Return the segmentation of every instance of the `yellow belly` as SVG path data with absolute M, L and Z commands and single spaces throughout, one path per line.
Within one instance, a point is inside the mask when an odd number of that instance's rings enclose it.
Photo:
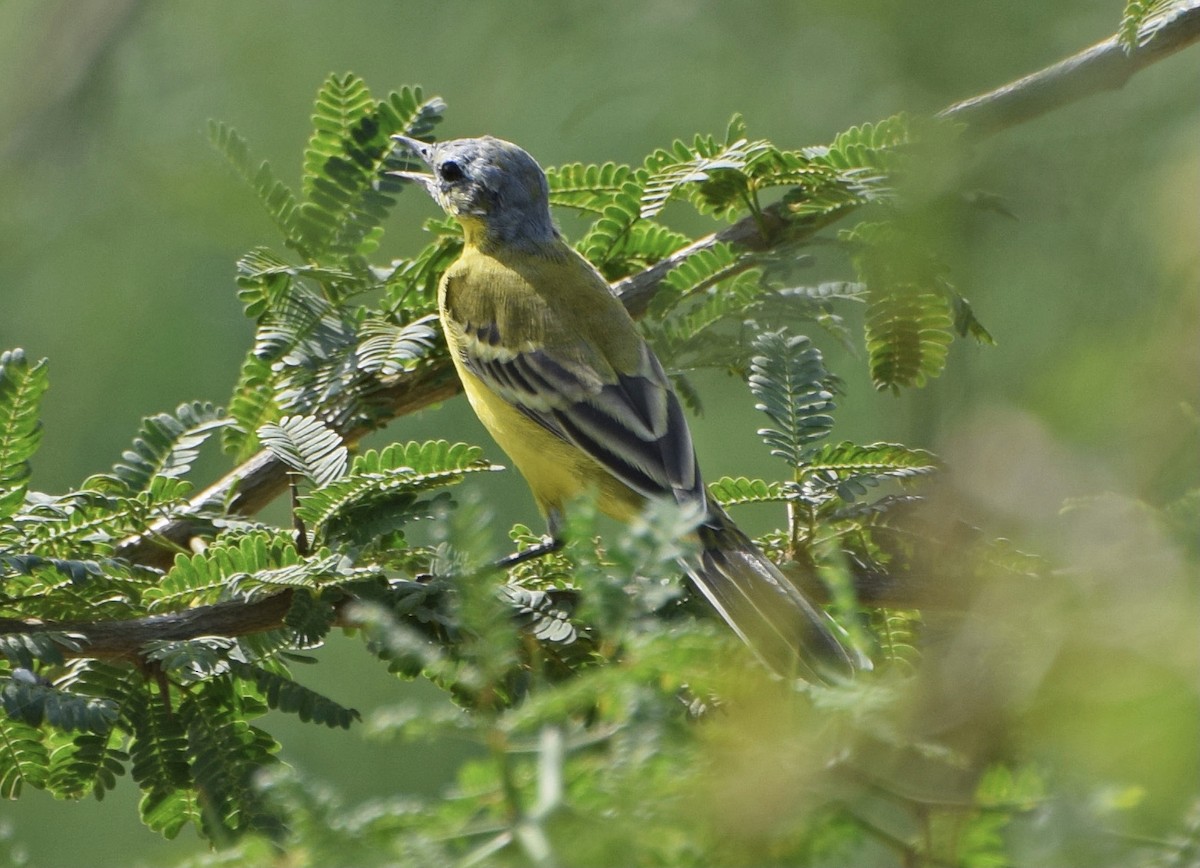
M 620 482 L 581 450 L 557 437 L 501 399 L 461 364 L 454 352 L 454 361 L 469 401 L 477 416 L 528 483 L 543 515 L 560 514 L 571 500 L 590 491 L 596 492 L 598 509 L 611 517 L 627 522 L 644 506 L 644 498 Z

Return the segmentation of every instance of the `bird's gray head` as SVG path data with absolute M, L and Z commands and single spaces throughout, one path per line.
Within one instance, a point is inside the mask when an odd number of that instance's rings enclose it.
M 488 241 L 521 247 L 534 246 L 555 239 L 557 235 L 549 211 L 549 187 L 543 170 L 526 151 L 509 142 L 492 137 L 459 139 L 429 144 L 402 136 L 393 136 L 394 140 L 418 155 L 429 167 L 432 173 L 394 172 L 398 176 L 420 182 L 440 206 L 463 225 L 467 238 L 482 243 Z

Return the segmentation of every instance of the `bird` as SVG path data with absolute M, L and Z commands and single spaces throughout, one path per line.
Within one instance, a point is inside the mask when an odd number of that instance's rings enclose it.
M 428 143 L 397 134 L 395 143 L 418 157 L 429 171 L 392 171 L 394 175 L 420 184 L 446 213 L 461 224 L 464 242 L 460 257 L 445 270 L 438 288 L 438 313 L 453 363 L 475 414 L 527 482 L 548 526 L 551 546 L 557 544 L 567 504 L 591 490 L 600 512 L 626 522 L 642 512 L 650 500 L 662 498 L 697 512 L 698 553 L 680 563 L 694 585 L 732 629 L 770 669 L 783 676 L 817 683 L 846 678 L 869 663 L 846 644 L 844 631 L 781 573 L 713 498 L 704 484 L 686 417 L 663 366 L 602 274 L 566 241 L 552 220 L 547 175 L 529 152 L 510 142 L 489 136 Z

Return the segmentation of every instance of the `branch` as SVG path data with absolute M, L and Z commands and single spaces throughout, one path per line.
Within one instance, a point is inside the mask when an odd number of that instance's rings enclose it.
M 189 511 L 199 512 L 209 505 L 227 503 L 225 509 L 229 514 L 254 515 L 288 488 L 288 468 L 271 453 L 263 449 L 190 500 Z M 377 394 L 381 402 L 390 402 L 389 417 L 396 418 L 413 413 L 454 396 L 462 389 L 448 357 L 440 357 L 409 374 L 400 376 Z M 206 526 L 203 521 L 184 518 L 156 521 L 146 532 L 123 540 L 115 549 L 114 556 L 142 564 L 162 568 L 169 567 L 176 551 L 184 550 L 189 539 Z M 373 426 L 359 425 L 340 432 L 349 444 L 355 443 L 372 430 Z
M 65 658 L 76 658 L 139 661 L 146 644 L 153 641 L 182 641 L 204 636 L 236 637 L 282 628 L 293 599 L 292 590 L 283 591 L 251 602 L 234 600 L 199 606 L 181 612 L 137 618 L 94 621 L 47 621 L 0 618 L 0 635 L 27 635 L 47 632 L 66 633 L 79 642 L 78 650 L 63 646 L 58 648 Z M 866 605 L 890 608 L 919 608 L 925 611 L 962 612 L 969 608 L 979 589 L 933 571 L 923 571 L 904 576 L 873 573 L 853 573 L 856 598 Z M 791 574 L 808 597 L 818 603 L 829 603 L 828 589 L 814 574 Z M 335 625 L 345 627 L 360 625 L 346 608 L 355 598 L 348 596 L 334 603 Z
M 983 138 L 1090 95 L 1122 86 L 1133 74 L 1200 39 L 1200 0 L 1187 0 L 1165 16 L 1144 24 L 1136 47 L 1127 51 L 1114 36 L 1054 65 L 987 93 L 946 107 L 938 116 L 964 122 L 972 138 Z M 667 274 L 687 257 L 725 242 L 746 253 L 772 249 L 811 232 L 820 227 L 790 225 L 778 214 L 768 209 L 762 216 L 763 224 L 749 217 L 702 238 L 643 271 L 615 284 L 614 290 L 636 317 L 643 313 Z M 205 504 L 226 503 L 229 513 L 253 514 L 286 490 L 287 471 L 284 465 L 267 452 L 258 453 L 191 500 L 191 508 L 199 511 Z M 461 389 L 448 359 L 440 358 L 386 387 L 391 399 L 390 418 L 397 418 L 454 396 Z M 121 542 L 114 555 L 147 565 L 168 567 L 174 551 L 184 547 L 197 528 L 197 523 L 184 518 L 158 522 L 145 533 Z M 351 444 L 369 432 L 369 427 L 361 426 L 340 432 Z
M 135 619 L 88 622 L 49 622 L 0 619 L 0 635 L 31 634 L 51 631 L 69 633 L 80 641 L 80 651 L 60 647 L 64 657 L 76 657 L 137 660 L 146 643 L 156 640 L 185 640 L 203 636 L 235 637 L 280 628 L 291 604 L 292 591 L 286 591 L 253 602 L 231 601 L 196 607 L 183 612 Z
M 1119 89 L 1138 71 L 1188 46 L 1200 38 L 1200 0 L 1185 0 L 1167 13 L 1142 25 L 1136 47 L 1128 50 L 1115 35 L 1069 58 L 990 92 L 953 104 L 936 116 L 966 123 L 968 136 L 975 139 L 987 137 L 1008 127 L 1034 119 L 1050 111 L 1103 91 Z

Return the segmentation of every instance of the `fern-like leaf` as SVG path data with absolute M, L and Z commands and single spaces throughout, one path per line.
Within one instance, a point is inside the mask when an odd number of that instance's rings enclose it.
M 766 413 L 777 426 L 761 429 L 758 433 L 771 448 L 771 453 L 785 460 L 794 468 L 802 468 L 811 444 L 827 436 L 833 425 L 831 412 L 834 408 L 831 376 L 825 368 L 820 351 L 805 336 L 789 336 L 783 331 L 762 333 L 754 343 L 755 355 L 751 361 L 750 389 L 760 401 L 755 408 Z
M 376 574 L 368 568 L 356 570 L 349 566 L 349 562 L 343 555 L 330 553 L 328 549 L 323 548 L 311 556 L 302 558 L 299 562 L 232 577 L 227 588 L 231 597 L 251 599 L 275 593 L 282 589 L 306 588 L 317 589 L 331 583 L 339 583 Z
M 13 514 L 24 500 L 30 471 L 29 459 L 35 452 L 40 440 L 40 423 L 38 419 L 40 398 L 49 386 L 45 360 L 30 365 L 21 349 L 0 353 L 0 519 Z
M 117 717 L 117 706 L 109 699 L 76 695 L 42 682 L 27 669 L 18 669 L 0 686 L 0 702 L 10 717 L 39 727 L 44 722 L 61 730 L 86 731 L 99 735 L 107 735 Z
M 399 91 L 393 92 L 379 104 L 380 122 L 384 132 L 388 136 L 399 132 L 413 138 L 424 139 L 429 137 L 442 119 L 446 106 L 445 102 L 439 97 L 426 98 L 420 87 L 402 87 Z
M 532 590 L 512 584 L 507 584 L 500 589 L 501 599 L 512 607 L 517 624 L 541 642 L 567 646 L 578 639 L 578 631 L 570 619 L 576 605 L 578 596 L 575 592 L 560 590 Z
M 173 415 L 164 413 L 145 418 L 131 448 L 122 454 L 123 462 L 114 466 L 111 477 L 122 484 L 128 492 L 135 493 L 145 490 L 155 476 L 174 478 L 183 477 L 190 469 L 202 446 L 211 435 L 232 423 L 222 410 L 209 403 L 194 402 L 180 405 Z
M 391 377 L 413 370 L 421 359 L 428 355 L 437 340 L 439 333 L 436 328 L 436 316 L 431 314 L 405 326 L 397 326 L 384 320 L 368 320 L 359 331 L 362 341 L 358 348 L 358 362 L 360 370 L 382 377 Z
M 199 822 L 200 814 L 189 766 L 187 734 L 180 716 L 174 713 L 161 699 L 144 690 L 136 711 L 132 714 L 131 775 L 143 791 L 138 807 L 144 823 L 167 838 L 174 838 L 188 822 Z
M 336 179 L 330 177 L 345 159 L 343 152 L 358 123 L 375 109 L 375 103 L 364 81 L 358 76 L 348 73 L 342 76 L 330 75 L 319 89 L 314 106 L 313 130 L 304 153 L 302 187 L 305 203 L 301 209 L 301 219 L 305 236 L 311 240 L 333 233 L 334 224 L 325 220 L 341 209 L 340 193 L 332 188 Z M 329 204 L 334 206 L 328 210 L 314 207 L 318 204 Z
M 602 211 L 600 216 L 579 243 L 578 248 L 582 255 L 603 270 L 604 266 L 618 255 L 621 246 L 641 217 L 642 173 L 635 172 L 622 185 Z
M 218 839 L 250 831 L 279 832 L 279 820 L 268 810 L 253 780 L 262 769 L 275 763 L 278 745 L 269 735 L 251 725 L 233 710 L 240 704 L 228 679 L 217 679 L 205 683 L 202 689 L 186 696 L 180 704 L 178 715 L 186 731 L 188 764 L 202 807 L 202 824 L 209 837 Z M 248 700 L 242 696 L 240 703 L 244 711 Z
M 435 311 L 437 289 L 441 276 L 449 265 L 458 258 L 462 248 L 462 230 L 458 223 L 450 218 L 441 220 L 433 219 L 426 221 L 425 228 L 437 236 L 435 241 L 425 247 L 414 258 L 397 261 L 385 280 L 390 310 L 409 310 L 421 314 Z
M 793 486 L 779 481 L 767 481 L 742 477 L 723 477 L 707 485 L 709 492 L 722 506 L 732 506 L 750 503 L 786 502 L 795 498 L 796 494 Z
M 320 646 L 335 622 L 336 612 L 329 600 L 307 591 L 299 591 L 293 595 L 292 603 L 285 617 L 285 624 L 291 632 L 293 646 L 300 648 L 315 648 Z
M 735 271 L 740 258 L 731 245 L 720 243 L 698 251 L 684 259 L 670 271 L 664 279 L 664 283 L 679 297 L 705 288 L 714 284 Z
M 131 668 L 91 660 L 75 662 L 63 677 L 55 681 L 55 686 L 81 696 L 88 696 L 111 703 L 116 713 L 113 725 L 104 733 L 83 732 L 50 734 L 51 758 L 48 787 L 58 798 L 79 798 L 90 793 L 98 800 L 114 787 L 118 776 L 124 775 L 129 756 L 122 748 L 126 736 L 121 730 L 130 730 L 133 713 L 144 701 L 146 682 L 140 673 Z
M 844 172 L 866 170 L 889 173 L 895 170 L 898 151 L 910 143 L 912 139 L 910 117 L 902 113 L 881 121 L 853 127 L 837 135 L 829 146 L 806 149 L 804 154 Z
M 1118 40 L 1127 53 L 1149 43 L 1168 19 L 1167 13 L 1178 6 L 1178 0 L 1127 0 L 1118 30 Z
M 911 673 L 915 668 L 920 656 L 917 634 L 921 620 L 920 613 L 916 611 L 902 611 L 890 609 L 879 609 L 872 617 L 874 624 L 873 634 L 877 636 L 882 659 L 890 666 L 904 673 Z
M 221 675 L 229 671 L 228 651 L 236 646 L 236 640 L 221 636 L 209 636 L 188 640 L 154 640 L 146 643 L 143 649 L 143 655 L 146 660 L 157 663 L 171 679 L 186 684 L 202 681 Z
M 146 589 L 143 599 L 152 611 L 172 611 L 227 599 L 234 579 L 247 577 L 260 572 L 300 563 L 301 558 L 293 543 L 282 534 L 273 535 L 260 530 L 231 542 L 211 545 L 205 551 L 193 555 L 177 554 L 172 569 L 153 587 Z
M 355 709 L 344 706 L 325 696 L 283 675 L 259 667 L 242 664 L 237 667 L 237 674 L 254 682 L 264 696 L 269 707 L 287 713 L 296 714 L 302 722 L 311 722 L 333 728 L 349 729 L 352 723 L 361 719 L 360 713 Z
M 115 787 L 118 777 L 124 775 L 128 754 L 119 748 L 123 735 L 113 729 L 101 734 L 89 732 L 50 733 L 51 746 L 47 788 L 59 798 L 77 799 L 89 794 L 100 800 Z
M 310 416 L 286 416 L 277 423 L 268 423 L 259 429 L 258 436 L 262 444 L 280 460 L 294 470 L 301 472 L 318 486 L 325 485 L 344 475 L 347 465 L 348 451 L 340 435 L 318 419 Z
M 26 784 L 39 790 L 44 787 L 47 779 L 49 766 L 49 755 L 40 730 L 28 724 L 0 714 L 0 799 L 17 799 Z
M 209 139 L 213 146 L 224 155 L 231 166 L 238 174 L 256 193 L 262 205 L 288 242 L 294 246 L 298 243 L 295 233 L 294 221 L 297 204 L 294 193 L 284 184 L 276 178 L 269 164 L 265 161 L 254 167 L 247 142 L 231 126 L 215 121 L 209 121 Z
M 32 633 L 10 633 L 0 634 L 0 655 L 8 659 L 14 666 L 29 670 L 33 669 L 37 661 L 53 665 L 60 665 L 64 663 L 63 649 L 78 652 L 83 646 L 78 636 L 61 631 L 40 631 Z
M 570 208 L 599 215 L 624 188 L 626 182 L 632 178 L 634 170 L 628 166 L 609 162 L 602 165 L 588 165 L 577 163 L 548 168 L 546 172 L 549 184 L 551 204 Z
M 426 135 L 439 118 L 445 105 L 438 99 L 423 100 L 419 89 L 407 89 L 377 103 L 360 77 L 330 75 L 318 93 L 313 117 L 314 131 L 305 152 L 303 186 L 306 201 L 300 206 L 297 224 L 311 254 L 327 253 L 340 258 L 366 255 L 378 245 L 380 225 L 393 204 L 403 183 L 384 169 L 393 153 L 391 134 Z
M 259 450 L 257 430 L 265 424 L 279 420 L 281 412 L 275 400 L 272 385 L 273 374 L 270 364 L 250 354 L 244 362 L 229 405 L 229 414 L 232 421 L 222 432 L 222 449 L 238 462 L 244 461 Z
M 940 465 L 932 453 L 891 443 L 876 443 L 862 446 L 848 441 L 835 444 L 827 444 L 807 454 L 803 473 L 812 490 L 834 489 L 843 501 L 849 502 L 886 480 L 903 482 L 935 473 Z
M 678 140 L 668 149 L 659 149 L 647 159 L 646 166 L 648 174 L 642 195 L 640 215 L 644 218 L 654 217 L 672 199 L 691 188 L 695 188 L 694 203 L 707 213 L 726 215 L 752 204 L 753 188 L 747 169 L 754 160 L 772 148 L 766 141 L 751 141 L 742 136 L 719 143 L 712 137 L 697 136 L 691 146 Z M 736 118 L 728 135 L 736 135 L 745 131 Z
M 464 444 L 439 440 L 422 443 L 393 444 L 381 451 L 370 450 L 356 457 L 349 473 L 341 479 L 305 495 L 301 500 L 296 514 L 313 530 L 336 535 L 337 528 L 348 522 L 352 523 L 360 513 L 389 507 L 399 498 L 406 509 L 415 493 L 457 482 L 467 473 L 494 471 L 500 468 L 481 459 L 482 449 Z
M 898 391 L 902 387 L 924 385 L 927 380 L 939 376 L 945 365 L 951 334 L 952 322 L 945 298 L 933 292 L 923 292 L 910 287 L 894 287 L 889 290 L 873 292 L 866 315 L 866 338 L 871 376 L 876 389 Z
M 971 336 L 979 343 L 992 346 L 996 344 L 995 339 L 977 318 L 969 301 L 956 292 L 952 292 L 949 297 L 954 319 L 954 329 L 961 337 Z
M 344 269 L 309 263 L 301 265 L 290 263 L 265 247 L 256 247 L 238 259 L 236 267 L 237 271 L 238 295 L 244 306 L 245 315 L 249 318 L 261 321 L 265 315 L 287 301 L 292 292 L 293 285 L 299 280 L 308 279 L 318 282 L 323 286 L 335 286 L 353 281 L 356 277 L 353 273 Z

